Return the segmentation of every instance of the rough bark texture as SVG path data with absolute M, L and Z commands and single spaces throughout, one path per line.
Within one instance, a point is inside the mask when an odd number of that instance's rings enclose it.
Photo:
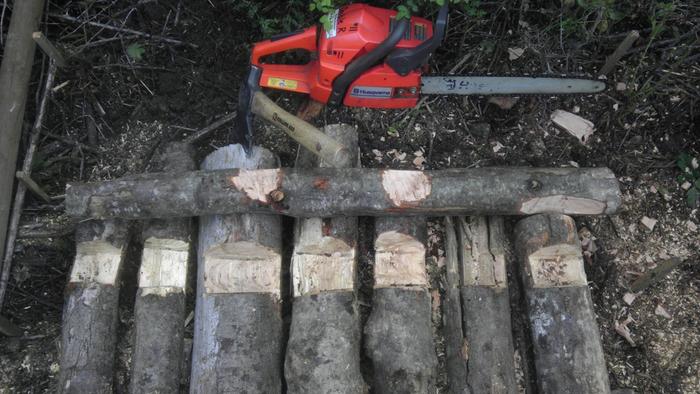
M 181 368 L 183 353 L 184 322 L 186 317 L 185 302 L 185 287 L 192 229 L 191 218 L 162 220 L 158 219 L 150 220 L 145 224 L 142 235 L 145 244 L 153 253 L 143 253 L 138 293 L 135 302 L 135 332 L 134 353 L 132 358 L 131 393 L 174 393 L 179 391 Z M 179 143 L 170 143 L 161 155 L 157 170 L 163 170 L 169 173 L 188 171 L 195 169 L 193 149 L 188 145 Z M 172 245 L 181 242 L 180 250 L 173 250 Z M 172 265 L 179 265 L 178 269 L 173 269 Z M 177 283 L 183 286 L 172 286 Z M 150 258 L 156 261 L 146 261 Z M 154 275 L 157 279 L 148 277 Z
M 372 363 L 373 379 L 371 385 L 374 392 L 381 393 L 435 393 L 437 362 L 432 334 L 431 319 L 431 302 L 429 293 L 424 286 L 412 286 L 409 282 L 393 286 L 374 289 L 371 314 L 365 327 L 365 351 Z M 376 232 L 378 239 L 383 233 L 395 231 L 410 236 L 425 244 L 426 236 L 426 223 L 424 218 L 417 217 L 413 218 L 381 218 L 376 221 Z
M 340 217 L 331 219 L 299 219 L 296 224 L 294 252 L 292 270 L 303 264 L 308 271 L 322 271 L 335 262 L 349 277 L 347 281 L 314 284 L 323 291 L 297 294 L 298 288 L 306 289 L 313 286 L 294 286 L 295 294 L 292 311 L 292 319 L 285 363 L 285 376 L 288 393 L 361 393 L 367 390 L 360 371 L 360 336 L 359 315 L 354 288 L 355 270 L 357 259 L 357 217 Z M 357 134 L 354 127 L 346 125 L 331 125 L 324 129 L 325 133 L 348 148 L 353 153 L 351 161 L 359 164 Z M 313 154 L 300 147 L 296 167 L 309 168 L 329 165 L 319 162 Z M 340 250 L 334 245 L 348 246 L 350 250 Z M 293 272 L 294 279 L 304 274 Z M 328 272 L 336 278 L 339 272 Z M 301 283 L 307 278 L 298 278 Z M 319 275 L 321 280 L 326 277 Z
M 618 182 L 610 170 L 605 168 L 589 169 L 566 168 L 544 169 L 522 168 L 487 168 L 420 171 L 342 168 L 285 169 L 258 171 L 233 170 L 189 172 L 175 177 L 150 174 L 106 182 L 68 185 L 66 193 L 66 210 L 72 216 L 101 218 L 106 217 L 139 218 L 241 213 L 275 213 L 301 217 L 413 215 L 515 215 L 545 213 L 589 214 L 613 214 L 620 206 L 620 194 Z
M 472 273 L 464 276 L 461 292 L 462 300 L 464 329 L 467 340 L 467 387 L 474 393 L 486 393 L 501 394 L 517 392 L 514 361 L 514 348 L 512 335 L 509 297 L 505 270 L 505 241 L 503 217 L 472 217 L 470 218 L 458 218 L 460 232 L 459 237 L 459 246 L 462 271 Z
M 463 394 L 467 383 L 467 367 L 466 360 L 467 354 L 464 355 L 465 345 L 468 345 L 465 338 L 462 319 L 462 303 L 460 291 L 460 274 L 458 244 L 454 223 L 451 217 L 445 217 L 445 255 L 446 283 L 445 294 L 442 304 L 445 341 L 446 364 L 448 383 L 448 392 L 454 394 Z
M 247 242 L 256 246 L 260 250 L 266 248 L 279 254 L 281 249 L 280 217 L 271 215 L 201 216 L 198 253 L 197 292 L 195 315 L 195 325 L 190 393 L 228 392 L 233 393 L 280 393 L 282 386 L 282 319 L 278 293 L 212 293 L 205 290 L 206 253 L 217 245 Z M 269 151 L 255 147 L 250 158 L 246 156 L 240 145 L 232 145 L 220 149 L 208 156 L 201 167 L 208 169 L 231 168 L 268 168 L 277 166 L 276 159 Z M 232 259 L 238 258 L 246 262 L 245 256 L 231 255 Z
M 37 30 L 44 6 L 44 0 L 24 0 L 14 2 L 10 24 L 7 35 L 7 41 L 4 47 L 2 63 L 0 67 L 0 240 L 0 250 L 4 252 L 6 241 L 7 227 L 13 196 L 13 189 L 18 151 L 24 117 L 24 111 L 32 65 L 34 61 L 35 43 L 32 37 L 32 33 Z
M 67 295 L 63 313 L 62 332 L 62 350 L 57 391 L 61 393 L 112 393 L 113 369 L 117 336 L 119 290 L 118 283 L 118 275 L 112 275 L 105 280 L 106 276 L 77 275 L 74 266 L 72 277 L 67 287 Z M 110 222 L 93 221 L 81 223 L 77 228 L 76 235 L 78 250 L 76 257 L 76 265 L 83 264 L 86 258 L 92 265 L 109 264 L 107 253 L 90 255 L 86 253 L 81 253 L 81 245 L 98 242 L 115 248 L 113 252 L 122 254 L 112 256 L 118 266 L 122 263 L 127 240 L 126 224 L 122 222 Z M 119 267 L 115 269 L 118 274 Z
M 583 261 L 574 220 L 565 215 L 536 215 L 520 221 L 515 229 L 517 253 L 521 264 L 534 354 L 537 386 L 541 393 L 610 393 L 607 371 L 589 290 L 586 284 L 584 275 L 582 285 L 578 272 L 583 272 Z M 541 269 L 565 278 L 544 277 L 537 273 L 536 269 Z M 569 269 L 576 264 L 577 271 Z

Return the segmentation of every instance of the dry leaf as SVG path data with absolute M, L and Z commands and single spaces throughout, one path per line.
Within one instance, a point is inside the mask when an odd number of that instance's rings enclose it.
M 632 305 L 637 296 L 635 293 L 627 292 L 629 293 L 625 293 L 623 297 L 623 301 L 628 305 Z
M 424 157 L 420 156 L 417 156 L 413 161 L 414 166 L 415 166 L 420 169 L 422 169 L 425 162 L 426 161 Z

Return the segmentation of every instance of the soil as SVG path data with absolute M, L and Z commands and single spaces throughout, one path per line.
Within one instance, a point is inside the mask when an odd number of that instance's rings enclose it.
M 614 2 L 521 1 L 482 2 L 479 16 L 453 6 L 447 38 L 430 63 L 434 73 L 515 74 L 567 74 L 593 76 L 630 30 L 638 29 L 642 37 L 608 76 L 609 90 L 596 96 L 502 98 L 498 104 L 479 97 L 428 97 L 415 109 L 385 111 L 364 109 L 325 109 L 314 122 L 318 125 L 346 122 L 359 127 L 363 167 L 434 168 L 499 166 L 607 166 L 617 174 L 623 191 L 623 208 L 617 216 L 577 218 L 612 388 L 628 388 L 640 393 L 700 393 L 700 214 L 688 205 L 675 160 L 683 153 L 700 158 L 698 36 L 700 5 L 696 2 L 673 2 L 674 9 L 664 12 L 656 1 Z M 303 0 L 286 2 L 142 0 L 138 1 L 49 2 L 41 30 L 73 58 L 69 67 L 60 70 L 31 176 L 52 196 L 62 196 L 67 182 L 106 179 L 147 171 L 153 156 L 164 142 L 182 139 L 237 108 L 237 90 L 247 67 L 250 44 L 270 33 L 309 25 L 316 19 Z M 22 239 L 16 246 L 10 283 L 2 314 L 24 330 L 23 337 L 0 337 L 0 393 L 53 392 L 57 376 L 63 291 L 75 249 L 71 235 L 56 235 L 50 238 Z M 429 265 L 438 355 L 442 355 L 439 297 L 444 275 L 441 220 L 431 220 Z M 60 197 L 48 205 L 31 194 L 26 199 L 22 219 L 23 231 L 65 224 Z M 256 142 L 280 155 L 282 166 L 292 166 L 297 147 L 279 129 L 257 122 Z M 550 115 L 560 109 L 575 113 L 595 124 L 594 135 L 584 143 L 551 124 Z M 635 280 L 670 258 L 682 262 L 664 277 L 634 294 L 628 289 Z M 61 14 L 179 40 L 183 45 L 68 21 Z M 209 135 L 198 146 L 200 157 L 232 140 L 230 124 Z M 130 340 L 120 341 L 116 388 L 119 393 L 127 388 Z M 371 277 L 372 250 L 362 249 L 361 302 L 372 302 L 366 284 Z M 303 103 L 303 97 L 270 91 L 270 96 L 292 112 Z M 39 88 L 48 61 L 37 51 L 32 90 Z M 132 311 L 125 306 L 120 314 L 120 333 L 130 333 Z M 2 35 L 5 40 L 12 6 L 3 1 Z M 31 125 L 39 91 L 29 98 L 26 120 Z M 371 244 L 372 221 L 363 221 L 362 243 Z M 527 349 L 518 349 L 518 359 L 526 358 Z M 532 385 L 521 376 L 523 390 Z M 423 15 L 434 16 L 434 6 Z M 126 283 L 125 294 L 135 285 Z M 373 2 L 387 7 L 395 3 Z

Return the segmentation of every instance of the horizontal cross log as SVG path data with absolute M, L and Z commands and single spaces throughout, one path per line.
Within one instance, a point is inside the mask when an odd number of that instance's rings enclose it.
M 487 168 L 426 171 L 350 168 L 319 168 L 309 169 L 279 168 L 262 170 L 231 169 L 227 170 L 184 172 L 177 175 L 147 174 L 97 183 L 73 183 L 66 188 L 66 209 L 68 214 L 75 217 L 142 219 L 241 213 L 255 213 L 282 214 L 297 217 L 369 216 L 441 215 L 527 215 L 539 213 L 563 213 L 573 215 L 613 214 L 621 204 L 619 185 L 613 173 L 608 168 Z

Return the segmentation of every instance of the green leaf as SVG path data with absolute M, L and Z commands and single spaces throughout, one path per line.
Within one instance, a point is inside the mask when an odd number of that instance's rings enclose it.
M 697 207 L 698 201 L 699 199 L 700 201 L 700 189 L 693 187 L 688 190 L 687 197 L 687 205 L 692 208 L 693 208 Z
M 411 17 L 410 16 L 410 12 L 408 8 L 404 5 L 399 5 L 397 8 L 398 14 L 397 12 L 396 19 L 399 20 Z
M 139 43 L 132 43 L 126 48 L 126 52 L 128 56 L 132 59 L 137 62 L 142 60 L 143 55 L 145 52 L 145 48 Z
M 320 19 L 321 24 L 322 24 L 325 31 L 329 31 L 331 28 L 331 22 L 329 17 L 326 13 L 326 15 L 323 15 Z

